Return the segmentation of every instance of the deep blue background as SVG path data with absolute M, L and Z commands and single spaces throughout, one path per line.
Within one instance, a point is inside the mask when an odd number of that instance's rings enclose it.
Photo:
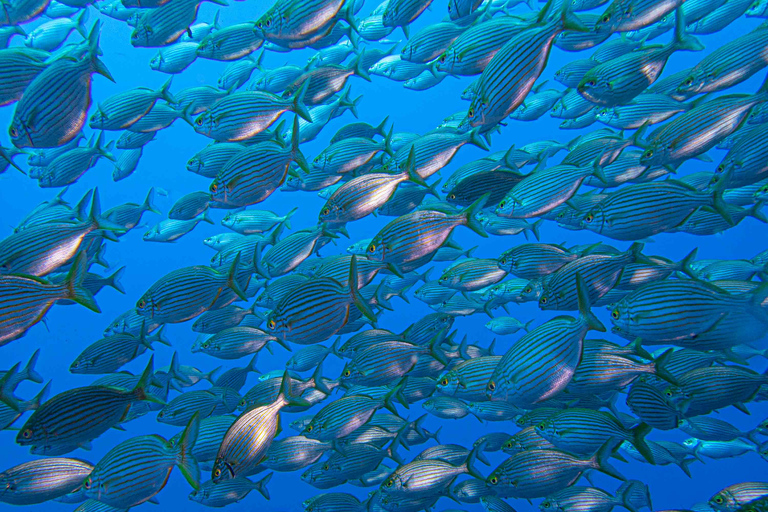
M 40 323 L 23 338 L 0 349 L 1 366 L 8 367 L 18 361 L 25 362 L 36 348 L 42 349 L 38 370 L 52 383 L 52 394 L 93 382 L 94 376 L 71 375 L 67 368 L 83 348 L 101 337 L 103 329 L 117 316 L 130 308 L 154 281 L 177 267 L 208 263 L 214 252 L 201 243 L 205 237 L 227 230 L 219 225 L 200 224 L 194 231 L 174 244 L 142 242 L 143 227 L 108 245 L 107 258 L 113 269 L 125 265 L 125 296 L 107 288 L 96 297 L 103 313 L 98 315 L 78 306 L 55 306 L 47 316 L 48 329 Z M 166 190 L 170 196 L 155 199 L 164 214 L 181 195 L 208 187 L 209 180 L 185 171 L 186 160 L 210 142 L 180 120 L 147 145 L 136 173 L 124 181 L 113 183 L 111 162 L 103 160 L 70 188 L 66 198 L 74 203 L 86 190 L 98 185 L 104 209 L 126 202 L 142 202 L 150 186 Z M 424 133 L 439 124 L 443 118 L 468 106 L 459 97 L 472 78 L 446 79 L 434 89 L 421 92 L 407 90 L 400 83 L 374 76 L 372 84 L 352 77 L 352 96 L 365 95 L 359 108 L 360 120 L 376 125 L 387 115 L 397 131 Z M 688 508 L 729 484 L 752 479 L 764 479 L 766 462 L 753 452 L 741 458 L 692 464 L 693 480 L 676 467 L 615 463 L 626 476 L 649 483 L 655 509 Z M 94 103 L 135 86 L 158 88 L 168 76 L 150 69 L 148 63 L 158 50 L 133 48 L 130 44 L 131 27 L 101 15 L 103 57 L 117 84 L 95 75 L 92 88 Z M 644 251 L 678 260 L 696 246 L 699 258 L 750 258 L 766 248 L 766 227 L 750 217 L 723 235 L 703 238 L 681 234 L 657 235 Z M 7 236 L 29 210 L 42 201 L 52 198 L 59 190 L 39 189 L 36 182 L 11 169 L 0 177 L 1 236 Z M 254 493 L 229 509 L 301 510 L 301 501 L 320 492 L 299 479 L 299 474 L 276 473 L 270 484 L 271 502 Z M 559 120 L 546 117 L 531 123 L 513 121 L 493 138 L 493 152 L 545 138 L 566 142 L 579 134 L 603 127 L 597 123 L 583 131 L 560 131 Z M 247 358 L 233 364 L 202 354 L 191 354 L 190 347 L 197 335 L 187 323 L 167 326 L 165 331 L 174 349 L 157 344 L 155 354 L 156 367 L 168 365 L 173 349 L 178 350 L 182 362 L 206 371 L 223 364 L 225 368 L 247 365 Z M 92 452 L 79 450 L 70 454 L 96 463 L 112 446 L 129 437 L 153 432 L 169 437 L 181 429 L 160 424 L 150 415 L 125 425 L 126 432 L 112 430 L 94 441 Z M 314 225 L 323 202 L 312 192 L 277 192 L 257 207 L 284 214 L 298 204 L 300 208 L 292 221 L 294 229 Z M 720 34 L 700 38 L 706 45 L 704 52 L 673 54 L 663 76 L 692 65 L 714 49 L 755 27 L 762 20 L 742 18 Z M 444 421 L 442 441 L 470 445 L 483 433 L 504 430 L 514 433 L 516 428 L 503 423 L 482 425 L 470 415 L 462 420 Z M 202 510 L 202 506 L 187 500 L 190 489 L 178 470 L 174 470 L 166 488 L 157 496 L 162 505 L 144 505 L 147 510 Z M 502 251 L 525 241 L 522 236 L 481 238 L 462 227 L 453 236 L 466 248 L 479 245 L 475 257 L 495 257 Z M 226 64 L 200 59 L 174 80 L 172 91 L 204 84 L 214 85 Z M 396 312 L 383 312 L 379 326 L 398 332 L 431 310 L 414 298 L 409 306 L 394 298 Z M 0 431 L 0 470 L 35 457 L 14 442 L 16 430 Z M 547 222 L 542 229 L 542 241 L 568 244 L 597 242 L 603 238 L 587 231 L 571 232 Z M 221 9 L 221 26 L 257 18 L 269 4 L 252 0 Z M 486 346 L 495 336 L 484 328 L 485 315 L 457 319 L 455 329 Z M 750 404 L 751 417 L 730 409 L 717 415 L 744 430 L 753 428 L 767 413 L 766 404 Z M 317 139 L 300 147 L 309 160 L 320 152 L 337 129 L 355 119 L 348 113 L 330 123 Z M 353 240 L 371 237 L 389 218 L 368 218 L 348 225 Z M 267 53 L 264 63 L 269 67 L 305 62 L 315 51 L 305 50 L 284 54 Z M 555 48 L 542 78 L 550 80 L 555 71 L 572 59 L 588 57 L 592 50 L 573 55 Z M 539 311 L 535 304 L 512 306 L 512 315 L 524 322 L 534 317 L 537 325 L 557 314 Z M 447 15 L 445 0 L 438 0 L 411 26 L 413 32 Z M 485 156 L 479 148 L 466 146 L 440 175 L 445 178 L 461 164 Z M 289 355 L 278 347 L 274 356 L 263 351 L 258 366 L 263 371 L 282 368 Z M 680 169 L 681 174 L 715 167 L 725 152 L 711 151 L 715 163 L 689 162 Z M 8 147 L 7 130 L 14 106 L 0 109 L 1 143 Z M 764 76 L 762 72 L 729 92 L 755 92 Z M 341 254 L 350 242 L 344 239 L 323 249 L 322 256 Z M 72 510 L 76 506 L 49 502 L 29 509 L 47 511 Z M 328 377 L 337 377 L 342 365 L 332 355 L 324 366 Z M 202 4 L 197 20 L 210 22 L 218 6 Z M 442 498 L 436 509 L 457 508 L 480 511 L 480 505 L 458 505 Z M 503 353 L 519 335 L 497 337 L 497 353 Z M 40 386 L 25 382 L 16 394 L 31 399 Z M 620 483 L 598 474 L 594 480 L 612 493 Z M 648 438 L 685 440 L 686 434 L 653 432 Z M 365 498 L 367 490 L 347 485 L 334 489 Z M 149 357 L 147 353 L 126 367 L 139 373 Z M 509 501 L 520 512 L 539 508 L 522 500 Z M 287 427 L 297 415 L 285 415 L 283 436 L 296 434 Z M 418 403 L 403 413 L 415 418 L 423 413 Z M 146 214 L 143 222 L 150 226 L 162 219 L 158 215 Z M 491 454 L 493 468 L 505 458 L 502 453 Z M 440 420 L 430 416 L 427 426 L 434 431 Z M 377 5 L 369 0 L 361 14 L 366 14 Z M 413 448 L 405 457 L 413 456 L 429 444 Z M 255 383 L 257 375 L 251 375 L 243 393 Z M 223 216 L 222 210 L 211 211 L 217 223 Z M 403 40 L 400 29 L 388 39 Z M 756 368 L 762 370 L 765 361 L 754 359 Z M 623 249 L 630 244 L 605 241 Z M 597 314 L 609 326 L 605 310 Z M 98 13 L 91 7 L 91 21 Z M 119 131 L 107 135 L 116 140 Z M 659 38 L 666 43 L 671 33 Z M 548 86 L 563 87 L 552 81 Z

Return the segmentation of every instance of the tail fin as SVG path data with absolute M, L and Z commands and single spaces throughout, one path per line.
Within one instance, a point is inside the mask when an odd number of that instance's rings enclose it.
M 270 495 L 268 490 L 266 486 L 271 479 L 274 473 L 268 473 L 267 475 L 257 482 L 253 483 L 253 489 L 259 492 L 265 499 L 270 500 Z
M 147 341 L 150 345 L 155 342 L 158 342 L 164 345 L 168 346 L 172 346 L 170 341 L 165 337 L 163 336 L 163 332 L 166 325 L 161 325 L 159 329 L 152 335 L 147 337 Z M 142 329 L 142 333 L 144 332 Z
M 645 440 L 645 436 L 652 430 L 652 427 L 643 422 L 642 422 L 630 430 L 633 439 L 632 443 L 641 455 L 651 464 L 655 464 L 652 452 Z
M 726 203 L 723 197 L 724 192 L 727 190 L 728 180 L 722 179 L 715 184 L 713 191 L 713 207 L 723 218 L 730 226 L 734 226 L 735 224 L 729 211 L 730 205 Z
M 100 51 L 99 45 L 100 27 L 100 22 L 98 19 L 94 24 L 88 36 L 88 54 L 93 71 L 103 76 L 113 82 L 115 81 L 105 64 L 98 58 Z
M 29 360 L 25 367 L 20 374 L 20 376 L 23 376 L 23 380 L 31 381 L 37 383 L 42 383 L 44 380 L 42 376 L 35 370 L 35 367 L 39 357 L 40 349 L 37 349 L 32 355 Z
M 601 447 L 591 460 L 594 465 L 593 467 L 599 471 L 602 472 L 619 480 L 625 481 L 627 479 L 608 462 L 614 451 L 620 442 L 611 438 Z
M 350 69 L 352 69 L 356 75 L 360 77 L 369 82 L 372 81 L 368 73 L 368 70 L 361 67 L 361 65 L 365 56 L 365 49 L 363 49 L 354 60 L 350 65 Z
M 680 271 L 681 271 L 690 277 L 696 280 L 696 273 L 692 266 L 692 262 L 696 259 L 698 248 L 695 248 L 679 262 L 678 267 Z
M 311 124 L 313 121 L 311 115 L 304 102 L 304 96 L 309 84 L 309 80 L 306 80 L 298 89 L 291 100 L 292 104 L 293 112 Z
M 285 215 L 281 224 L 287 229 L 291 229 L 290 218 L 298 211 L 298 207 L 295 207 L 292 209 Z
M 45 402 L 50 390 L 51 382 L 50 380 L 37 395 L 30 401 L 25 403 L 23 409 L 26 411 L 32 411 L 37 409 Z
M 478 199 L 464 210 L 461 214 L 466 218 L 466 226 L 482 237 L 486 238 L 489 237 L 481 222 L 477 220 L 476 215 L 484 206 L 490 196 L 490 193 L 486 193 Z
M 87 28 L 85 25 L 88 19 L 89 15 L 89 11 L 87 8 L 82 10 L 84 11 L 78 16 L 77 21 L 76 29 L 81 36 L 85 39 L 89 38 L 88 37 L 88 33 Z
M 679 386 L 679 383 L 674 375 L 673 375 L 666 370 L 666 366 L 669 362 L 670 358 L 674 354 L 674 350 L 671 348 L 665 351 L 654 360 L 654 367 L 656 376 L 673 385 Z
M 291 155 L 294 161 L 307 175 L 310 171 L 309 165 L 299 147 L 300 145 L 300 133 L 298 116 L 294 117 L 291 139 Z
M 120 281 L 125 271 L 125 266 L 118 269 L 106 279 L 107 284 L 119 292 L 125 295 L 125 290 Z
M 675 30 L 674 39 L 672 46 L 673 50 L 696 51 L 704 50 L 704 45 L 694 36 L 687 34 L 686 30 L 686 26 L 684 18 L 684 13 L 682 7 L 677 7 L 676 12 Z
M 64 283 L 66 290 L 66 298 L 70 299 L 82 305 L 95 312 L 100 313 L 101 311 L 90 291 L 82 286 L 84 280 L 86 276 L 88 266 L 87 257 L 84 251 L 80 251 L 77 255 L 73 264 L 68 273 Z
M 235 292 L 235 293 L 241 300 L 246 301 L 247 299 L 245 294 L 241 288 L 237 280 L 240 261 L 240 253 L 238 253 L 231 265 L 227 274 L 227 286 Z
M 481 137 L 479 130 L 480 130 L 480 127 L 476 127 L 469 132 L 469 136 L 468 143 L 486 151 L 489 151 L 489 147 L 485 139 Z
M 135 387 L 131 392 L 136 398 L 137 401 L 146 401 L 163 405 L 165 405 L 165 402 L 156 397 L 150 393 L 149 394 L 146 390 L 154 376 L 153 361 L 154 356 L 151 356 L 146 368 L 145 369 Z
M 639 509 L 647 507 L 650 510 L 652 510 L 652 505 L 651 498 L 648 486 L 643 482 L 636 480 L 629 480 L 621 484 L 621 485 L 616 491 L 616 496 L 618 500 L 619 504 L 631 512 L 638 512 Z
M 15 411 L 20 411 L 20 405 L 9 389 L 8 383 L 13 380 L 18 380 L 16 377 L 20 363 L 16 363 L 12 368 L 5 372 L 0 380 L 0 401 Z
M 324 382 L 322 374 L 323 370 L 323 366 L 321 362 L 316 368 L 312 376 L 312 380 L 316 389 L 327 395 L 331 395 L 331 391 Z
M 175 445 L 176 451 L 176 464 L 189 484 L 197 491 L 200 487 L 200 470 L 192 451 L 197 440 L 199 431 L 200 423 L 199 412 L 195 412 L 182 433 L 178 443 Z
M 357 260 L 356 255 L 353 255 L 350 262 L 349 281 L 350 292 L 353 302 L 363 315 L 372 322 L 376 323 L 376 316 L 365 301 L 365 299 L 359 294 L 358 285 Z
M 101 216 L 100 196 L 99 195 L 98 188 L 94 188 L 91 203 L 91 209 L 88 220 L 97 230 L 118 231 L 125 231 L 124 227 L 112 222 Z
M 163 85 L 158 92 L 158 97 L 170 103 L 176 103 L 176 100 L 170 92 L 170 87 L 172 83 L 173 77 L 172 75 Z
M 182 372 L 180 366 L 178 359 L 178 353 L 174 351 L 169 367 L 169 374 L 171 378 L 179 381 L 187 385 L 192 385 L 192 382 L 187 375 Z
M 386 137 L 385 128 L 386 123 L 389 121 L 389 116 L 386 116 L 379 125 L 374 128 L 374 133 L 379 135 L 383 137 Z M 390 129 L 391 133 L 392 129 Z
M 484 482 L 485 477 L 477 471 L 474 467 L 476 460 L 480 457 L 484 457 L 483 452 L 486 446 L 486 441 L 484 440 L 472 449 L 467 459 L 466 464 L 467 472 L 472 476 Z
M 149 191 L 141 208 L 142 212 L 145 211 L 149 211 L 156 214 L 161 214 L 154 204 L 154 186 Z
M 577 287 L 578 309 L 581 317 L 588 327 L 588 329 L 595 330 L 601 332 L 605 332 L 606 328 L 595 315 L 591 312 L 591 306 L 587 287 L 580 273 L 576 274 Z
M 308 401 L 302 398 L 291 395 L 291 379 L 287 370 L 283 374 L 279 393 L 275 401 L 287 405 L 299 407 L 302 406 L 307 407 L 311 405 Z

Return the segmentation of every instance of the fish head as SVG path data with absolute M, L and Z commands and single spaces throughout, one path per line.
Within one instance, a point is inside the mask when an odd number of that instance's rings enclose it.
M 203 504 L 208 500 L 210 492 L 210 487 L 205 485 L 204 485 L 199 488 L 201 489 L 191 491 L 188 497 L 189 500 L 197 502 Z
M 642 154 L 640 158 L 640 164 L 648 166 L 661 166 L 668 162 L 668 157 L 669 151 L 673 147 L 668 147 L 659 141 L 652 141 Z
M 83 482 L 82 486 L 85 491 L 85 495 L 90 498 L 97 500 L 101 497 L 102 493 L 106 490 L 105 485 L 102 481 L 98 470 L 94 469 L 88 477 Z
M 204 168 L 204 164 L 202 160 L 196 156 L 189 159 L 186 165 L 187 170 L 194 173 L 200 173 Z
M 26 122 L 18 116 L 14 116 L 14 117 L 8 132 L 14 146 L 18 148 L 30 147 L 34 147 L 32 136 L 34 132 L 34 129 L 31 122 Z M 30 118 L 34 119 L 34 111 Z
M 193 129 L 198 133 L 209 137 L 211 133 L 217 124 L 214 119 L 212 113 L 209 111 L 205 111 L 199 115 L 195 119 L 193 123 Z
M 102 112 L 98 105 L 95 111 L 89 119 L 89 124 L 90 128 L 95 129 L 100 129 L 104 126 L 104 122 L 107 120 L 107 116 Z
M 342 207 L 334 201 L 328 200 L 321 210 L 318 217 L 320 223 L 331 223 L 338 220 L 343 211 Z
M 281 16 L 273 7 L 265 12 L 256 22 L 254 27 L 254 31 L 262 34 L 265 39 L 273 38 L 279 35 L 279 23 L 281 20 Z
M 272 335 L 279 336 L 289 331 L 290 329 L 286 319 L 281 315 L 276 314 L 273 311 L 268 317 L 266 324 L 266 328 Z
M 139 19 L 131 35 L 131 42 L 132 46 L 137 47 L 145 47 L 150 45 L 152 34 L 153 36 L 153 29 L 152 27 L 141 22 L 141 20 Z
M 543 290 L 541 295 L 538 300 L 538 305 L 540 309 L 545 310 L 558 309 L 558 303 L 561 296 L 563 292 L 561 291 L 553 290 L 548 288 L 548 289 Z
M 353 384 L 357 382 L 363 375 L 356 367 L 355 362 L 350 362 L 345 365 L 339 378 L 342 383 L 349 384 Z
M 471 103 L 467 112 L 467 116 L 465 120 L 468 126 L 475 127 L 481 126 L 486 124 L 486 119 L 490 113 L 488 110 L 488 103 L 482 95 L 476 94 Z M 464 121 L 460 126 L 464 125 Z
M 210 183 L 209 187 L 209 191 L 211 195 L 211 202 L 227 203 L 227 199 L 230 191 L 230 187 L 226 184 L 219 182 L 217 178 Z
M 586 213 L 583 217 L 578 224 L 582 229 L 587 229 L 591 231 L 599 233 L 601 232 L 606 220 L 601 210 L 597 209 L 593 209 Z
M 599 109 L 596 115 L 596 119 L 600 122 L 607 124 L 614 120 L 619 118 L 619 115 L 615 108 L 602 108 L 604 109 Z
M 94 361 L 83 357 L 78 357 L 70 366 L 70 372 L 75 374 L 79 374 L 86 373 L 89 368 L 93 367 Z
M 725 511 L 738 509 L 740 506 L 740 502 L 729 489 L 724 489 L 710 498 L 709 505 L 716 510 Z
M 691 73 L 684 79 L 676 89 L 676 93 L 685 94 L 687 98 L 698 93 L 699 93 L 704 86 L 716 78 L 715 74 L 712 72 L 708 73 L 704 73 L 703 70 L 693 69 Z
M 494 212 L 497 216 L 504 217 L 510 217 L 513 215 L 515 207 L 520 203 L 513 197 L 508 195 L 502 199 L 497 206 Z
M 162 68 L 163 62 L 163 57 L 161 53 L 159 53 L 153 57 L 149 63 L 150 69 L 155 70 L 159 70 Z
M 698 439 L 694 438 L 689 438 L 683 441 L 682 445 L 690 454 L 694 454 L 697 448 L 701 443 L 702 441 Z
M 232 463 L 231 464 L 222 457 L 217 457 L 214 463 L 211 474 L 211 480 L 214 482 L 218 482 L 231 479 L 235 477 L 235 470 Z
M 386 479 L 381 483 L 379 489 L 383 495 L 401 492 L 407 490 L 407 486 L 402 476 L 395 471 Z
M 539 279 L 535 279 L 530 281 L 526 285 L 521 292 L 521 298 L 523 302 L 537 301 L 543 292 L 543 282 Z
M 154 302 L 152 296 L 148 291 L 136 302 L 136 311 L 139 315 L 152 317 L 155 310 L 158 309 L 156 304 Z
M 459 378 L 455 371 L 450 371 L 445 373 L 444 373 L 438 377 L 437 382 L 436 389 L 442 394 L 452 396 L 457 392 L 459 385 Z
M 577 90 L 580 95 L 591 102 L 599 103 L 606 95 L 611 93 L 613 87 L 612 82 L 608 80 L 596 73 L 587 73 L 577 86 Z
M 594 31 L 598 33 L 603 33 L 608 32 L 612 33 L 616 31 L 616 28 L 620 25 L 627 10 L 631 13 L 631 9 L 634 2 L 633 0 L 625 1 L 613 1 L 594 24 Z
M 324 430 L 322 422 L 316 421 L 313 417 L 313 420 L 304 427 L 300 434 L 305 437 L 312 439 L 318 439 Z
M 370 260 L 377 261 L 384 261 L 387 253 L 387 245 L 380 237 L 376 237 L 369 243 L 366 249 L 366 255 Z
M 550 441 L 557 438 L 561 436 L 556 427 L 556 422 L 552 419 L 548 419 L 537 424 L 533 426 L 534 430 L 542 437 Z
M 611 321 L 614 326 L 624 331 L 628 330 L 631 323 L 631 314 L 626 300 L 622 300 L 611 306 L 609 306 Z

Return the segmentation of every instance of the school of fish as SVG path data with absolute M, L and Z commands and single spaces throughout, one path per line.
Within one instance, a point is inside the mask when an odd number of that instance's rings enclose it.
M 447 0 L 401 0 L 277 0 L 256 18 L 229 25 L 198 21 L 199 0 L 3 0 L 0 15 L 0 104 L 11 120 L 0 156 L 0 173 L 21 173 L 51 191 L 49 200 L 33 206 L 0 242 L 0 345 L 17 344 L 53 308 L 85 306 L 106 327 L 102 339 L 86 340 L 68 372 L 94 376 L 87 386 L 63 388 L 36 371 L 39 350 L 0 374 L 0 429 L 13 429 L 16 444 L 29 448 L 30 459 L 0 472 L 0 504 L 33 505 L 56 499 L 80 511 L 125 511 L 146 502 L 160 503 L 160 510 L 184 510 L 185 505 L 164 500 L 162 492 L 175 466 L 190 485 L 189 499 L 209 507 L 231 506 L 255 492 L 270 500 L 268 485 L 275 472 L 291 472 L 294 485 L 317 490 L 312 498 L 294 505 L 308 512 L 400 512 L 480 506 L 487 512 L 513 512 L 532 504 L 544 512 L 652 511 L 651 486 L 623 475 L 622 464 L 673 465 L 695 479 L 697 463 L 756 454 L 768 460 L 768 419 L 755 418 L 745 431 L 717 416 L 722 409 L 742 412 L 768 399 L 768 250 L 739 259 L 701 259 L 695 248 L 678 261 L 653 254 L 673 233 L 714 237 L 746 220 L 765 241 L 763 204 L 768 198 L 768 77 L 751 93 L 733 93 L 732 88 L 768 69 L 768 21 L 706 51 L 700 39 L 751 18 L 768 18 L 768 0 Z M 202 190 L 181 197 L 163 214 L 156 203 L 167 191 L 150 188 L 143 202 L 103 205 L 97 186 L 75 199 L 67 189 L 103 159 L 112 163 L 114 182 L 126 179 L 140 167 L 144 147 L 178 120 L 174 129 L 211 142 L 186 163 Z M 125 314 L 103 320 L 95 295 L 110 287 L 121 293 L 124 268 L 111 268 L 104 251 L 125 236 L 162 244 L 192 236 L 199 223 L 220 224 L 219 234 L 201 240 L 214 256 L 168 272 L 139 296 L 125 296 Z M 334 133 L 324 128 L 335 118 L 359 114 L 354 79 L 395 82 L 436 99 L 446 77 L 464 79 L 466 107 L 421 135 L 384 119 L 348 122 Z M 109 23 L 127 23 L 133 48 L 158 48 L 148 67 L 169 76 L 162 86 L 126 89 L 94 104 L 91 90 L 114 80 L 99 40 Z M 764 473 L 721 489 L 703 489 L 695 512 L 768 512 L 768 480 Z M 127 434 L 99 460 L 86 460 L 102 435 L 147 414 L 179 431 L 174 437 Z M 496 134 L 524 128 L 547 114 L 563 121 L 553 138 L 516 147 L 493 145 Z M 178 89 L 172 80 L 199 58 L 223 63 L 218 84 Z M 440 438 L 441 423 L 473 417 L 494 428 L 466 446 Z M 163 334 L 165 325 L 181 323 L 197 336 L 190 352 L 208 355 L 210 367 L 199 369 L 182 363 L 189 350 Z M 553 225 L 597 234 L 601 242 L 568 246 L 541 240 Z M 477 333 L 453 330 L 455 319 L 478 314 L 496 337 L 489 347 L 472 341 Z M 317 193 L 325 202 L 312 225 L 295 226 L 296 197 Z M 414 299 L 434 310 L 402 331 L 387 329 L 389 316 L 404 312 Z M 479 240 L 498 236 L 506 250 L 475 255 L 452 238 L 455 231 Z M 308 54 L 306 65 L 264 66 L 265 53 Z M 262 373 L 256 363 L 262 349 L 284 355 L 285 365 Z M 559 315 L 518 318 L 513 308 L 528 301 Z M 489 153 L 459 167 L 450 162 L 465 144 Z M 378 228 L 351 240 L 347 226 L 376 215 Z M 679 51 L 694 65 L 680 72 L 664 73 L 667 60 Z M 547 65 L 553 46 L 574 56 L 559 70 Z M 160 369 L 153 351 L 162 344 L 173 347 L 171 363 Z M 24 381 L 40 386 L 37 395 L 23 399 L 14 392 Z M 428 9 L 445 11 L 442 22 L 423 24 L 419 17 Z M 285 199 L 278 213 L 257 206 L 274 194 Z M 318 138 L 326 147 L 311 159 L 305 147 Z M 330 360 L 342 361 L 340 373 L 327 372 Z M 677 171 L 684 163 L 696 161 L 696 172 Z M 591 128 L 574 139 L 564 130 Z M 271 507 L 252 495 L 249 506 Z M 725 149 L 719 164 L 708 153 Z M 135 360 L 143 372 L 124 371 Z

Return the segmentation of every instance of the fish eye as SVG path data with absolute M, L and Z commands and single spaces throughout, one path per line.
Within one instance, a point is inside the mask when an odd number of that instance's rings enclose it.
M 273 320 L 269 320 L 268 324 L 267 322 L 267 327 L 272 330 L 276 328 L 276 322 Z
M 195 122 L 198 126 L 202 126 L 203 124 L 203 116 L 201 116 L 197 118 Z
M 548 301 L 548 300 L 547 296 L 542 296 L 540 300 L 540 301 L 542 304 L 546 304 Z
M 647 149 L 643 155 L 644 158 L 650 158 L 652 157 L 654 153 L 652 149 Z
M 550 503 L 547 501 L 545 501 L 541 503 L 541 507 L 544 508 L 548 508 L 550 507 Z
M 209 189 L 211 193 L 215 193 L 218 189 L 218 187 L 216 183 L 214 182 L 213 184 L 212 182 L 209 188 Z
M 330 469 L 330 465 L 327 463 L 325 463 L 324 465 L 323 463 L 322 470 L 326 471 Z
M 594 80 L 590 80 L 586 82 L 585 85 L 589 87 L 595 87 L 596 85 L 596 81 Z
M 505 258 L 501 258 L 499 262 L 501 265 L 505 265 L 507 263 L 507 259 Z
M 673 393 L 671 389 L 667 389 L 665 392 L 665 395 L 668 397 L 672 397 L 673 395 Z
M 32 430 L 30 429 L 25 429 L 22 433 L 22 437 L 26 439 L 29 439 L 32 435 Z
M 86 490 L 90 489 L 92 485 L 92 479 L 93 478 L 89 477 L 84 481 L 83 485 Z
M 494 381 L 490 381 L 487 385 L 487 389 L 490 391 L 494 391 L 496 389 L 496 385 Z
M 218 468 L 214 470 L 213 474 L 214 478 L 217 478 L 221 476 L 222 472 L 220 468 Z
M 271 19 L 267 19 L 265 23 L 265 24 L 268 29 L 271 25 Z
M 373 253 L 376 251 L 376 246 L 373 244 L 371 244 L 368 248 L 368 252 Z
M 388 479 L 385 483 L 384 485 L 387 487 L 392 487 L 394 484 L 394 479 Z
M 456 199 L 456 195 L 455 194 L 451 194 L 447 197 L 449 197 L 449 199 Z
M 440 381 L 440 385 L 445 386 L 447 386 L 449 382 L 448 378 L 444 378 Z
M 594 219 L 594 215 L 590 213 L 590 214 L 587 215 L 584 220 L 588 223 L 592 222 Z
M 311 433 L 314 428 L 312 424 L 308 424 L 305 429 L 308 434 L 310 431 Z
M 611 317 L 614 319 L 619 319 L 620 315 L 620 313 L 618 309 L 614 309 L 611 314 Z
M 474 116 L 474 109 L 470 108 L 468 112 L 468 116 L 469 118 L 473 118 Z
M 440 63 L 444 63 L 446 59 L 446 57 L 443 53 L 443 56 L 442 54 L 439 60 Z
M 351 375 L 351 371 L 348 369 L 344 371 L 343 374 L 344 377 L 350 377 Z
M 15 137 L 14 138 L 18 136 L 18 131 L 17 129 L 12 127 L 10 130 L 10 133 L 11 137 Z
M 528 286 L 522 291 L 525 293 L 530 293 L 532 292 L 532 288 L 529 286 Z
M 686 79 L 683 84 L 685 86 L 691 86 L 693 83 L 693 77 L 690 77 Z
M 322 213 L 320 214 L 325 216 L 330 214 L 330 208 L 328 207 L 324 207 L 321 212 Z
M 722 496 L 719 495 L 714 498 L 715 503 L 720 504 L 721 504 L 725 501 L 724 500 Z
M 610 15 L 606 14 L 601 18 L 602 23 L 607 23 L 611 20 Z
M 497 485 L 499 481 L 499 480 L 496 476 L 492 476 L 489 480 L 489 483 L 492 485 Z
M 145 299 L 141 299 L 138 304 L 138 308 L 140 309 L 144 309 L 145 308 L 147 304 Z

